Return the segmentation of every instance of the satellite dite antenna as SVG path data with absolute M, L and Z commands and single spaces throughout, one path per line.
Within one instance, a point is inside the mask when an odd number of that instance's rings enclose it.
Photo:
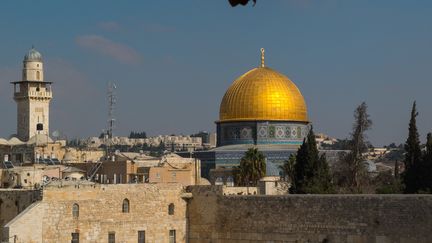
M 108 102 L 108 120 L 107 137 L 108 141 L 107 142 L 107 156 L 111 155 L 111 150 L 113 134 L 113 131 L 115 127 L 115 118 L 114 114 L 116 101 L 116 95 L 115 91 L 117 88 L 114 82 L 109 82 L 108 85 L 108 90 L 107 94 Z
M 52 135 L 55 141 L 58 140 L 59 136 L 60 136 L 60 132 L 57 130 L 56 130 L 52 132 Z

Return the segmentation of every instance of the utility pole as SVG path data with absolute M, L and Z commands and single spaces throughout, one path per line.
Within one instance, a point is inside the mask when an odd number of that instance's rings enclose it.
M 107 157 L 112 155 L 112 152 L 111 147 L 113 143 L 112 139 L 113 137 L 113 131 L 115 126 L 115 122 L 116 120 L 114 115 L 116 100 L 116 95 L 115 91 L 117 88 L 115 84 L 116 83 L 110 82 L 108 84 L 108 90 L 107 94 L 108 102 L 108 124 L 107 135 Z

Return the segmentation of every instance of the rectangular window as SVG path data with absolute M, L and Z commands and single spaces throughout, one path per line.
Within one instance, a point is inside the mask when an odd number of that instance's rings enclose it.
M 108 237 L 108 243 L 115 243 L 115 232 L 109 232 Z
M 73 233 L 71 234 L 72 236 L 71 243 L 79 243 L 79 233 Z
M 170 230 L 169 233 L 169 242 L 172 243 L 176 243 L 176 231 L 174 230 Z
M 138 243 L 145 243 L 145 231 L 138 231 Z

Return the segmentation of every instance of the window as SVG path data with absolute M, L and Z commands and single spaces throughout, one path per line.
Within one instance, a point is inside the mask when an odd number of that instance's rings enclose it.
M 73 204 L 72 210 L 73 218 L 75 218 L 75 219 L 79 217 L 79 205 L 75 203 L 76 204 Z
M 36 130 L 38 131 L 42 131 L 43 129 L 43 124 L 42 123 L 38 123 L 37 125 L 36 123 Z
M 172 202 L 170 205 L 169 203 L 168 210 L 169 215 L 174 215 L 174 205 Z
M 215 183 L 215 185 L 223 185 L 224 184 L 223 179 L 222 177 L 217 177 Z
M 79 243 L 79 233 L 73 233 L 71 234 L 72 236 L 71 243 Z
M 176 231 L 174 230 L 170 230 L 169 233 L 169 243 L 176 243 Z
M 232 187 L 234 186 L 234 180 L 232 176 L 229 176 L 227 179 L 226 184 L 227 186 Z
M 129 213 L 129 208 L 130 204 L 129 206 L 129 201 L 128 199 L 124 199 L 123 201 L 122 208 L 122 212 L 125 213 Z
M 40 73 L 38 70 L 36 73 L 36 79 L 39 80 L 40 80 Z
M 115 243 L 115 232 L 109 232 L 108 235 L 108 243 Z
M 138 243 L 145 243 L 145 231 L 138 231 Z

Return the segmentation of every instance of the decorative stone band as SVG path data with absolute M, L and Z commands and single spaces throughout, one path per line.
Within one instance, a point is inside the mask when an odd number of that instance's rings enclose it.
M 301 145 L 305 136 L 306 136 L 309 130 L 309 124 L 296 122 L 254 121 L 256 122 L 226 122 L 217 124 L 218 142 L 218 146 L 238 144 L 278 144 Z

